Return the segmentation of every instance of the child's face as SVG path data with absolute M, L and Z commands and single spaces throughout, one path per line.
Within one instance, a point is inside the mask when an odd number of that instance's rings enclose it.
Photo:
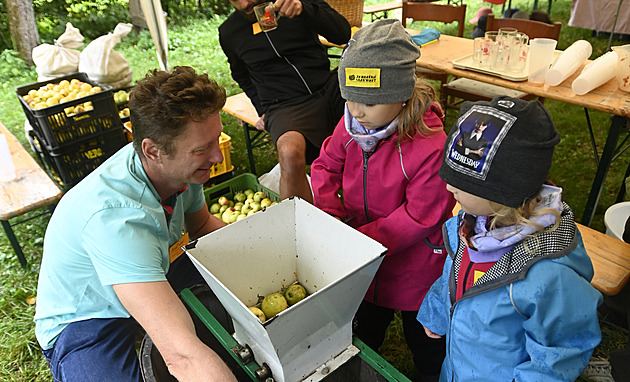
M 379 104 L 371 105 L 347 101 L 348 110 L 356 120 L 367 129 L 376 129 L 384 126 L 390 123 L 393 119 L 397 117 L 403 107 L 401 102 L 390 104 Z
M 491 201 L 466 192 L 458 189 L 454 187 L 447 183 L 447 190 L 453 194 L 455 199 L 459 202 L 463 211 L 469 214 L 480 216 L 486 216 L 491 215 L 494 211 L 491 205 Z

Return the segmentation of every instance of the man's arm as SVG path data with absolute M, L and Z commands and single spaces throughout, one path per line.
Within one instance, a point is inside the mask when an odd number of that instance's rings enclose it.
M 191 241 L 192 240 L 196 239 L 206 234 L 227 225 L 224 222 L 214 216 L 209 212 L 207 204 L 204 202 L 204 206 L 199 210 L 193 213 L 189 213 L 185 215 L 185 225 L 186 229 L 189 233 Z
M 114 290 L 124 306 L 146 331 L 160 352 L 171 374 L 181 382 L 188 381 L 236 381 L 236 379 L 217 354 L 208 347 L 197 337 L 193 322 L 186 309 L 167 281 L 120 284 L 113 285 Z
M 303 10 L 302 15 L 307 17 L 311 26 L 316 33 L 326 38 L 329 42 L 341 45 L 346 44 L 349 40 L 351 36 L 351 29 L 348 20 L 334 9 L 324 0 L 302 0 Z

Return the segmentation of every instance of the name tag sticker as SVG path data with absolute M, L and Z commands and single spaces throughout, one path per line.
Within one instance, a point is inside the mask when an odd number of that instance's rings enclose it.
M 261 28 L 258 22 L 256 22 L 252 24 L 253 32 L 254 36 L 255 35 L 259 33 L 262 32 Z
M 177 242 L 170 247 L 169 251 L 170 263 L 173 263 L 184 251 L 182 247 L 189 243 L 189 234 L 187 231 Z
M 349 68 L 349 67 L 345 69 L 346 79 L 346 86 L 369 88 L 380 88 L 380 68 Z

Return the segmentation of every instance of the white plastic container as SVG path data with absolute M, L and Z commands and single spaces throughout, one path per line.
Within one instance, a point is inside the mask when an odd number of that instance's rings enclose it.
M 249 345 L 258 364 L 266 363 L 272 371 L 274 379 L 279 382 L 296 382 L 312 376 L 321 365 L 329 365 L 334 358 L 352 347 L 352 320 L 386 252 L 385 247 L 299 198 L 291 198 L 242 220 L 222 228 L 199 239 L 192 247 L 185 250 L 233 319 L 236 340 L 242 345 Z M 303 285 L 310 295 L 262 324 L 247 307 L 256 305 L 259 297 L 281 290 L 296 281 Z
M 546 74 L 545 82 L 551 86 L 557 86 L 576 71 L 592 53 L 592 46 L 587 40 L 578 40 L 566 49 L 558 58 Z
M 606 228 L 606 234 L 621 240 L 624 232 L 626 222 L 630 216 L 630 201 L 618 203 L 613 205 L 607 209 L 604 216 L 604 220 Z
M 584 67 L 581 73 L 572 83 L 572 89 L 576 95 L 583 95 L 600 86 L 616 77 L 617 61 L 617 52 L 611 51 L 604 54 Z

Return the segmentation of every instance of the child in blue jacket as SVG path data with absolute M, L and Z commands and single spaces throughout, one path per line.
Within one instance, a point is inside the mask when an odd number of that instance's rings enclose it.
M 562 189 L 545 183 L 551 163 L 554 147 L 560 139 L 549 115 L 540 102 L 531 102 L 500 96 L 489 102 L 468 103 L 462 106 L 459 118 L 447 140 L 440 175 L 462 207 L 459 215 L 448 220 L 443 228 L 447 257 L 442 275 L 432 286 L 422 303 L 417 317 L 431 338 L 446 336 L 447 346 L 440 381 L 575 381 L 587 364 L 594 349 L 602 339 L 596 311 L 603 298 L 591 285 L 593 268 L 575 223 L 573 211 L 561 198 Z M 488 142 L 475 148 L 475 157 L 469 154 L 474 151 L 460 146 L 471 141 Z

